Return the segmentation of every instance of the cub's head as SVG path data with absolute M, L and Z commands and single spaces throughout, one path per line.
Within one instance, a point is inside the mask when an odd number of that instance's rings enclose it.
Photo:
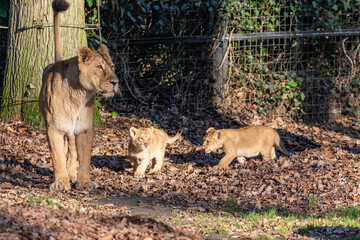
M 112 97 L 118 91 L 119 85 L 118 86 L 119 81 L 115 73 L 115 67 L 110 57 L 108 49 L 105 45 L 101 45 L 95 52 L 86 47 L 80 48 L 78 51 L 78 61 L 80 73 L 79 79 L 81 84 L 86 90 L 90 91 L 94 91 L 101 94 L 105 97 Z
M 218 149 L 222 147 L 222 141 L 220 140 L 221 136 L 221 132 L 219 130 L 215 130 L 215 129 L 211 127 L 206 132 L 206 134 L 203 140 L 204 140 L 202 147 L 206 153 L 209 153 Z
M 152 136 L 154 129 L 153 127 L 147 128 L 139 128 L 131 127 L 130 130 L 131 141 L 133 145 L 142 150 L 146 150 L 149 148 Z

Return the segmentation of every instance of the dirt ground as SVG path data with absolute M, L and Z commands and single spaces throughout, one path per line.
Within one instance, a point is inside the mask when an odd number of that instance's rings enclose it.
M 186 215 L 188 211 L 208 212 L 215 210 L 222 212 L 229 204 L 229 200 L 236 203 L 239 212 L 262 211 L 270 207 L 275 207 L 286 214 L 322 216 L 335 207 L 344 206 L 358 206 L 360 202 L 360 123 L 360 118 L 347 118 L 330 123 L 307 124 L 287 122 L 280 118 L 270 121 L 257 117 L 249 121 L 240 122 L 215 112 L 207 111 L 180 113 L 176 108 L 159 110 L 137 108 L 139 109 L 121 109 L 118 114 L 107 112 L 101 112 L 104 128 L 97 128 L 92 153 L 91 175 L 100 187 L 91 192 L 72 189 L 67 192 L 49 192 L 49 186 L 53 180 L 52 166 L 44 128 L 39 128 L 18 120 L 7 123 L 0 123 L 0 134 L 2 158 L 0 160 L 0 239 L 204 239 L 251 239 L 257 236 L 250 232 L 234 232 L 230 236 L 216 235 L 208 236 L 193 224 L 170 221 L 174 215 Z M 212 169 L 223 155 L 220 151 L 207 155 L 197 149 L 201 143 L 207 128 L 237 128 L 245 124 L 257 124 L 270 126 L 277 129 L 291 155 L 286 157 L 278 152 L 278 160 L 264 162 L 260 157 L 248 159 L 242 167 L 235 161 L 227 168 L 223 170 Z M 130 138 L 129 131 L 130 126 L 141 127 L 156 126 L 174 135 L 179 128 L 183 130 L 182 140 L 168 146 L 164 166 L 161 173 L 156 175 L 148 175 L 142 179 L 135 179 L 131 170 L 129 161 L 125 159 Z M 290 239 L 303 239 L 307 237 L 295 231 L 292 235 L 279 236 Z M 266 233 L 268 226 L 264 225 L 257 233 Z M 316 199 L 316 204 L 309 204 L 312 199 Z

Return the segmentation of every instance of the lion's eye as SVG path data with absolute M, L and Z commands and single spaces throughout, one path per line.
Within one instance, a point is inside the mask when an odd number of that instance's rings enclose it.
M 143 138 L 139 138 L 139 141 L 143 141 Z
M 97 68 L 101 70 L 103 70 L 103 69 L 102 65 L 98 65 Z
M 149 142 L 151 138 L 148 138 L 148 140 Z

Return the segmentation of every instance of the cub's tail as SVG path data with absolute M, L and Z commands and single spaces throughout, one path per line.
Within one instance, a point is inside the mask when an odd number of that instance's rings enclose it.
M 70 5 L 69 4 L 66 0 L 53 0 L 52 5 L 52 6 L 54 13 L 54 27 L 55 47 L 55 62 L 61 61 L 63 57 L 62 56 L 62 46 L 60 30 L 59 19 L 59 13 L 65 11 L 69 8 Z
M 290 153 L 290 152 L 287 151 L 285 147 L 283 142 L 278 134 L 277 135 L 275 143 L 279 150 L 284 154 L 288 156 L 292 155 Z
M 169 144 L 173 143 L 181 136 L 182 132 L 182 130 L 179 130 L 174 137 L 169 137 L 168 135 L 167 143 L 169 143 Z

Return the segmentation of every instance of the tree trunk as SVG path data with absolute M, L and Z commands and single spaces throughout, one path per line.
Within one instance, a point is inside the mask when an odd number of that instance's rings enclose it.
M 225 24 L 222 24 L 219 30 L 220 32 L 219 36 L 215 43 L 217 47 L 213 55 L 213 64 L 212 75 L 214 81 L 212 85 L 213 89 L 213 93 L 212 102 L 214 106 L 224 103 L 227 94 L 227 90 L 228 68 L 228 52 L 229 42 L 227 38 L 226 40 L 227 34 L 227 29 Z
M 0 96 L 3 96 L 1 100 L 0 117 L 5 120 L 16 118 L 27 119 L 39 116 L 38 103 L 38 98 L 41 85 L 42 72 L 47 65 L 54 62 L 55 54 L 54 42 L 52 1 L 46 0 L 12 0 L 10 4 L 8 41 L 7 52 L 7 58 L 5 76 Z M 65 59 L 76 56 L 78 48 L 83 46 L 87 46 L 85 30 L 84 1 L 74 0 L 68 0 L 70 7 L 66 12 L 60 13 L 60 19 L 61 33 L 63 45 L 63 58 Z

